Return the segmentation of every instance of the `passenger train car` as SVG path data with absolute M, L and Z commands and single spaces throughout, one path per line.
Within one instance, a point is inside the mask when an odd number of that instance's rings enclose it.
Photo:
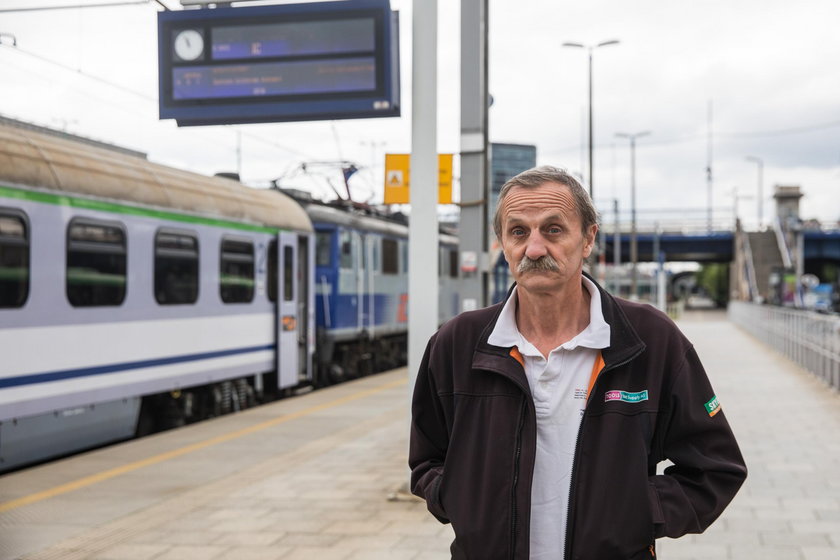
M 4 119 L 0 121 L 0 472 L 40 460 L 242 409 L 303 384 L 321 385 L 404 363 L 407 325 L 407 226 L 357 209 L 297 201 L 275 190 L 250 189 L 231 179 L 202 176 L 151 163 L 142 154 Z M 441 234 L 441 322 L 457 313 L 457 238 Z
M 151 163 L 136 155 L 82 143 L 7 124 L 0 126 L 0 425 L 0 468 L 5 470 L 24 463 L 148 431 L 248 405 L 258 392 L 283 390 L 311 377 L 314 331 L 310 263 L 314 249 L 311 220 L 297 203 L 280 193 L 249 189 L 229 179 L 203 177 Z

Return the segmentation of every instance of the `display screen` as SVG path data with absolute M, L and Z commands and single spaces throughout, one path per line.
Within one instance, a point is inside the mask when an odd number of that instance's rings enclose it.
M 180 125 L 220 124 L 392 116 L 399 116 L 398 14 L 390 10 L 389 0 L 345 0 L 338 2 L 316 2 L 253 7 L 159 12 L 160 118 L 176 118 Z
M 217 60 L 335 54 L 367 52 L 373 53 L 375 49 L 375 22 L 373 18 L 359 18 L 342 20 L 233 26 L 212 28 L 212 59 Z
M 177 100 L 188 99 L 213 99 L 257 96 L 296 95 L 374 90 L 376 86 L 375 60 L 371 57 L 328 60 L 243 64 L 216 66 L 177 67 L 173 69 L 173 98 Z

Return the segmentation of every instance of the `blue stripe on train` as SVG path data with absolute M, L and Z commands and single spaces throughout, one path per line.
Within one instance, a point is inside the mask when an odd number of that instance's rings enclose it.
M 268 350 L 275 351 L 276 345 L 274 344 L 256 346 L 202 353 L 167 357 L 154 359 L 114 364 L 24 375 L 15 377 L 0 379 L 0 388 L 12 387 L 26 385 L 118 372 L 144 368 L 182 363 L 249 353 Z
M 330 314 L 330 329 L 353 328 L 358 326 L 358 298 L 354 295 L 329 295 Z M 392 294 L 374 294 L 374 315 L 372 325 L 379 327 L 388 325 L 408 327 L 407 321 L 398 321 L 400 297 Z M 324 314 L 324 303 L 322 297 L 316 297 L 316 323 L 318 327 L 326 327 L 326 322 Z M 369 302 L 369 295 L 365 294 L 362 300 L 362 324 L 364 328 L 370 325 L 368 316 Z M 407 309 L 403 309 L 403 313 L 407 313 Z M 352 304 L 356 299 L 356 305 Z

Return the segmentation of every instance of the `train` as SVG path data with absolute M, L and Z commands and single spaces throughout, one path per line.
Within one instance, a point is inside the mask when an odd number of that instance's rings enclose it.
M 150 162 L 143 153 L 4 118 L 0 120 L 0 472 L 114 442 L 248 408 L 308 386 L 316 388 L 406 363 L 408 223 L 343 201 L 324 203 L 288 195 L 278 189 L 254 189 L 226 177 L 209 177 Z M 458 238 L 445 230 L 440 236 L 440 324 L 458 312 Z

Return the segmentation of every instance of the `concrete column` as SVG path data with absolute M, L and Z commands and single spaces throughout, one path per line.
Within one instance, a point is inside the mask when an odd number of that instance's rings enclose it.
M 412 35 L 412 140 L 410 194 L 411 211 L 409 230 L 409 324 L 408 347 L 409 400 L 427 341 L 438 327 L 438 229 L 437 212 L 438 190 L 437 126 L 437 0 L 418 0 L 413 2 Z
M 488 249 L 489 221 L 488 154 L 487 28 L 488 0 L 461 0 L 461 150 L 460 154 L 461 186 L 461 203 L 459 238 L 462 263 L 466 255 L 469 262 L 477 262 L 477 270 L 461 272 L 460 290 L 462 311 L 482 307 L 488 304 L 488 284 L 489 266 L 487 253 Z

